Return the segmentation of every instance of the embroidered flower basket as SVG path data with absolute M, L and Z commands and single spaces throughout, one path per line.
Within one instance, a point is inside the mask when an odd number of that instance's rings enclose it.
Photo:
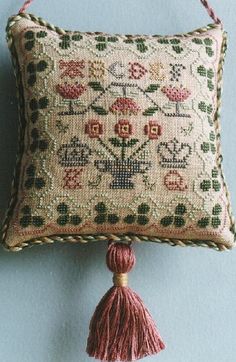
M 221 22 L 205 0 L 201 0 L 215 23 L 188 33 L 169 36 L 110 34 L 98 32 L 67 31 L 52 25 L 40 18 L 25 12 L 31 1 L 27 1 L 19 13 L 8 20 L 7 37 L 16 75 L 20 110 L 18 157 L 11 200 L 2 231 L 3 243 L 8 250 L 18 251 L 29 245 L 66 241 L 71 242 L 110 241 L 107 259 L 108 267 L 115 273 L 114 286 L 99 306 L 91 323 L 88 351 L 91 356 L 108 361 L 129 361 L 160 351 L 164 345 L 147 311 L 141 307 L 137 296 L 118 296 L 123 300 L 119 317 L 112 309 L 113 302 L 117 300 L 117 293 L 132 293 L 127 286 L 126 274 L 134 264 L 134 257 L 129 243 L 137 241 L 150 241 L 172 245 L 209 247 L 219 251 L 233 248 L 235 240 L 235 228 L 227 188 L 222 171 L 222 160 L 220 142 L 220 114 L 223 66 L 227 43 L 227 36 Z M 141 322 L 127 319 L 127 326 L 121 323 L 119 332 L 110 325 L 109 334 L 105 327 L 109 320 L 117 323 L 129 303 L 138 309 Z M 149 326 L 148 343 L 140 326 Z M 136 343 L 127 342 L 129 334 Z M 132 333 L 127 332 L 131 322 L 133 329 Z M 104 305 L 109 306 L 109 310 L 104 311 Z

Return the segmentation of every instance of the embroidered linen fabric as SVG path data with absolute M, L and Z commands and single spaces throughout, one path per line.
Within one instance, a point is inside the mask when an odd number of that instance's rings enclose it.
M 110 238 L 166 242 L 172 245 L 202 245 L 222 250 L 234 246 L 234 224 L 226 187 L 222 173 L 219 134 L 219 116 L 222 70 L 226 45 L 226 35 L 220 24 L 214 24 L 187 34 L 172 36 L 128 35 L 63 31 L 32 15 L 21 14 L 9 19 L 8 38 L 18 82 L 20 109 L 20 147 L 13 194 L 9 210 L 3 230 L 4 243 L 9 249 L 18 250 L 30 244 L 61 240 L 76 241 L 103 240 Z

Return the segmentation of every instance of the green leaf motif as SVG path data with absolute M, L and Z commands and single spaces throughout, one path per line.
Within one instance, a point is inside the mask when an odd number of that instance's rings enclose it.
M 137 223 L 140 225 L 144 225 L 148 224 L 149 220 L 147 216 L 143 215 L 138 215 L 137 219 Z
M 127 39 L 125 39 L 124 42 L 128 44 L 130 44 L 134 43 L 133 39 L 129 38 Z
M 174 221 L 174 223 L 175 227 L 179 228 L 183 227 L 186 223 L 183 217 L 179 216 L 175 216 Z
M 105 213 L 107 212 L 107 208 L 105 204 L 103 202 L 99 202 L 95 207 L 95 210 L 99 213 Z
M 115 147 L 122 147 L 122 142 L 119 142 L 121 141 L 117 138 L 110 138 L 109 140 L 111 144 Z
M 184 49 L 182 47 L 178 46 L 173 46 L 172 48 L 177 54 L 181 54 Z
M 107 219 L 110 224 L 115 224 L 119 222 L 119 217 L 115 214 L 108 214 L 108 215 Z
M 211 181 L 209 180 L 203 180 L 200 185 L 200 189 L 201 188 L 203 192 L 208 192 L 211 188 Z
M 213 57 L 214 56 L 214 52 L 211 47 L 206 47 L 206 52 L 209 57 Z
M 100 106 L 93 105 L 91 106 L 92 108 L 97 114 L 102 115 L 107 115 L 108 113 L 104 108 Z
M 185 205 L 183 204 L 178 204 L 175 210 L 175 214 L 178 215 L 184 215 L 187 211 L 187 209 Z
M 43 31 L 39 31 L 36 35 L 37 38 L 45 38 L 47 36 L 47 32 Z
M 147 109 L 143 112 L 144 117 L 145 116 L 153 116 L 159 109 L 159 107 L 151 107 Z
M 211 80 L 208 80 L 207 85 L 209 90 L 212 91 L 214 90 L 214 86 Z
M 99 42 L 105 42 L 106 40 L 107 39 L 103 36 L 99 36 L 95 37 L 95 40 Z
M 139 139 L 132 139 L 130 140 L 124 144 L 124 146 L 130 148 L 128 147 L 133 147 L 135 144 L 139 142 Z
M 124 219 L 123 221 L 127 224 L 133 224 L 134 223 L 136 219 L 135 215 L 129 214 L 131 215 L 127 215 Z
M 101 84 L 100 82 L 89 82 L 89 86 L 95 91 L 104 91 L 104 89 Z
M 207 73 L 207 71 L 205 67 L 204 66 L 200 66 L 197 68 L 197 72 L 202 76 L 206 77 Z
M 105 43 L 100 43 L 96 44 L 96 48 L 100 51 L 104 51 L 107 47 L 106 43 L 104 42 Z
M 110 36 L 112 37 L 108 37 L 107 40 L 109 42 L 113 42 L 113 43 L 118 41 L 118 38 L 116 37 Z
M 173 216 L 167 216 L 163 218 L 162 217 L 161 222 L 160 220 L 162 226 L 166 227 L 170 226 L 173 222 L 174 220 Z
M 72 40 L 75 41 L 79 41 L 83 39 L 83 36 L 80 34 L 73 34 L 72 36 Z
M 207 76 L 209 79 L 213 79 L 214 77 L 214 71 L 211 67 L 207 72 Z
M 150 210 L 150 206 L 148 204 L 142 203 L 143 204 L 139 205 L 138 209 L 138 213 L 141 214 L 147 214 Z
M 25 44 L 25 49 L 29 51 L 32 50 L 35 44 L 35 41 L 33 40 L 31 41 L 27 41 Z
M 164 38 L 160 38 L 159 40 L 158 38 L 158 43 L 163 44 L 169 44 L 169 40 Z
M 176 44 L 180 44 L 180 39 L 174 38 L 170 40 L 170 43 L 176 45 Z
M 202 101 L 202 102 L 199 103 L 198 107 L 202 112 L 206 113 L 207 109 L 207 107 L 206 103 Z
M 206 228 L 209 224 L 210 222 L 210 218 L 206 217 L 201 219 L 200 219 L 197 224 L 199 224 L 197 225 L 201 228 Z
M 209 38 L 205 38 L 204 41 L 205 45 L 210 46 L 213 44 L 213 40 Z
M 145 53 L 148 49 L 148 47 L 143 43 L 137 43 L 137 48 L 141 53 Z
M 214 216 L 217 216 L 221 214 L 222 210 L 222 206 L 220 204 L 216 204 L 213 208 L 212 213 Z
M 213 217 L 212 220 L 212 227 L 216 229 L 217 228 L 221 225 L 221 221 L 219 217 Z
M 203 44 L 203 41 L 199 38 L 194 38 L 192 41 L 193 43 L 201 45 L 199 44 Z
M 158 84 L 150 84 L 146 90 L 144 91 L 147 92 L 152 93 L 159 89 L 160 87 L 160 85 Z

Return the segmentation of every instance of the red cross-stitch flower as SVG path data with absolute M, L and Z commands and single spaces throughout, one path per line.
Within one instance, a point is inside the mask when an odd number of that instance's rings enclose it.
M 162 131 L 162 127 L 155 121 L 149 121 L 149 124 L 145 125 L 144 130 L 144 132 L 151 140 L 158 139 L 160 135 L 161 137 Z
M 115 126 L 115 131 L 118 136 L 122 138 L 129 138 L 133 131 L 133 127 L 132 126 L 128 120 L 119 120 L 119 121 Z
M 184 88 L 181 86 L 180 88 L 176 87 L 168 86 L 170 87 L 164 87 L 162 88 L 162 92 L 167 96 L 170 101 L 175 102 L 184 102 L 191 94 L 191 93 L 188 89 Z
M 110 108 L 110 111 L 115 114 L 122 115 L 137 115 L 140 110 L 140 108 L 138 104 L 132 99 L 131 98 L 119 97 L 121 98 L 117 98 Z
M 90 120 L 85 126 L 85 133 L 88 134 L 90 138 L 98 138 L 101 134 L 102 136 L 103 130 L 103 125 L 97 120 Z
M 63 84 L 58 84 L 56 87 L 57 92 L 65 99 L 77 99 L 83 94 L 86 89 L 87 88 L 83 85 L 76 82 L 75 84 L 69 84 L 66 82 Z

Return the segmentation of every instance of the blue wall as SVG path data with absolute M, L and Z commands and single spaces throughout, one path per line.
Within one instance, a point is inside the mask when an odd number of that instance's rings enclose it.
M 60 245 L 35 247 L 16 254 L 0 250 L 0 362 L 89 362 L 85 349 L 89 320 L 96 304 L 111 284 L 111 275 L 105 267 L 106 244 L 92 244 L 88 245 Z M 235 252 L 218 253 L 210 250 L 188 248 L 184 249 L 150 244 L 136 246 L 137 265 L 130 277 L 130 284 L 141 295 L 156 321 L 168 348 L 158 356 L 147 358 L 144 361 L 181 362 L 236 362 L 236 263 Z M 36 0 L 30 11 L 57 25 L 67 28 L 81 30 L 96 30 L 121 33 L 159 33 L 163 34 L 189 31 L 211 22 L 198 0 L 72 0 L 56 1 Z M 6 206 L 9 195 L 10 185 L 15 159 L 17 132 L 17 112 L 14 77 L 6 44 L 4 29 L 8 16 L 16 13 L 22 2 L 18 0 L 2 0 L 0 7 L 0 196 L 1 215 Z M 236 4 L 235 0 L 212 0 L 214 6 L 223 19 L 230 38 L 225 71 L 222 123 L 222 142 L 224 157 L 224 168 L 229 186 L 231 190 L 234 209 L 236 212 L 236 163 L 235 159 L 236 113 L 236 39 L 235 24 Z

